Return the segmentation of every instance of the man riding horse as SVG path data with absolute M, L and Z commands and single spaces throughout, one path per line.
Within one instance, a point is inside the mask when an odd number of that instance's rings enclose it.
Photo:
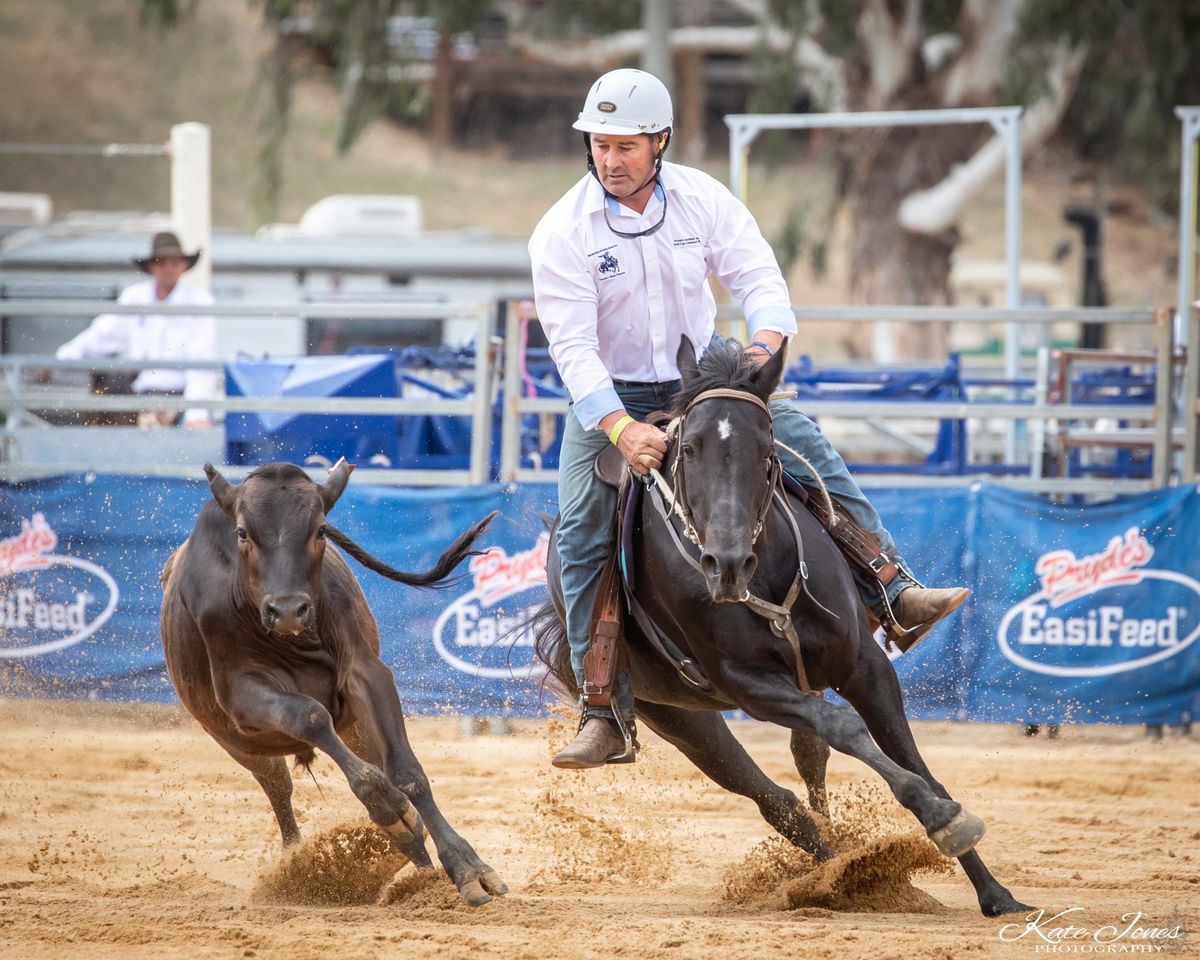
M 596 80 L 573 127 L 583 133 L 588 173 L 542 217 L 529 242 L 538 317 L 548 337 L 550 353 L 570 394 L 559 467 L 560 520 L 556 533 L 572 667 L 585 699 L 578 734 L 551 762 L 562 768 L 588 768 L 636 758 L 613 709 L 611 630 L 601 630 L 592 644 L 589 639 L 601 578 L 612 550 L 616 491 L 595 476 L 595 458 L 613 444 L 640 475 L 662 466 L 667 436 L 644 418 L 667 407 L 680 386 L 675 354 L 683 336 L 699 346 L 721 341 L 715 333 L 716 304 L 706 278 L 712 272 L 741 302 L 751 339 L 746 355 L 759 365 L 783 349 L 796 328 L 788 290 L 773 253 L 749 211 L 724 186 L 699 170 L 663 161 L 674 123 L 670 93 L 657 77 L 636 69 L 617 69 Z M 879 517 L 817 425 L 787 401 L 771 403 L 776 438 L 803 457 L 807 465 L 784 451 L 781 457 L 785 470 L 802 481 L 816 471 L 839 508 L 874 540 L 854 568 L 861 598 L 900 646 L 906 650 L 967 598 L 966 588 L 927 589 L 913 576 Z

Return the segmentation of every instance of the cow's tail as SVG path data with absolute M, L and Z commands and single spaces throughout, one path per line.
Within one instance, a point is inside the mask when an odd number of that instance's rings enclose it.
M 387 578 L 407 585 L 437 588 L 444 588 L 458 583 L 462 577 L 450 578 L 450 573 L 466 558 L 480 553 L 471 549 L 479 535 L 484 532 L 494 518 L 498 515 L 498 511 L 494 511 L 465 531 L 440 557 L 434 567 L 423 573 L 409 573 L 397 570 L 374 557 L 343 533 L 326 522 L 327 537 L 365 567 Z

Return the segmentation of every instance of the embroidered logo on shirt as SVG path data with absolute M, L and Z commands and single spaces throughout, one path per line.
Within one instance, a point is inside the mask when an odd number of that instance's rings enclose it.
M 701 238 L 694 236 L 678 238 L 673 240 L 673 247 L 681 247 L 698 246 L 702 244 Z
M 587 255 L 594 260 L 598 280 L 607 280 L 622 276 L 626 272 L 613 252 L 615 245 L 591 253 Z

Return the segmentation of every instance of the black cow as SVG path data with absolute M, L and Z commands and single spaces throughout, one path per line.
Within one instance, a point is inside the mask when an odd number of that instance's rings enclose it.
M 433 867 L 423 841 L 426 826 L 446 872 L 472 907 L 508 892 L 502 880 L 452 828 L 435 805 L 429 782 L 409 744 L 394 678 L 381 659 L 378 628 L 360 588 L 342 555 L 326 545 L 331 540 L 368 568 L 408 585 L 430 586 L 445 580 L 496 514 L 471 526 L 425 574 L 405 574 L 375 560 L 325 519 L 343 491 L 353 467 L 340 461 L 320 485 L 293 464 L 273 464 L 256 469 L 235 487 L 210 465 L 205 466 L 213 499 L 202 508 L 191 536 L 171 555 L 162 573 L 161 631 L 168 671 L 185 708 L 234 759 L 248 769 L 267 793 L 286 847 L 301 838 L 291 806 L 292 783 L 284 757 L 292 755 L 307 766 L 319 748 L 337 764 L 373 822 L 389 833 L 396 847 L 419 867 Z

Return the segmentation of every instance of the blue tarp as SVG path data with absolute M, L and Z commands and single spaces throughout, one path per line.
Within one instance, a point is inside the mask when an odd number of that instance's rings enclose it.
M 1000 721 L 1176 722 L 1200 707 L 1200 562 L 1191 546 L 1200 539 L 1200 493 L 1183 486 L 1089 507 L 1055 506 L 1041 498 L 983 484 L 969 489 L 874 490 L 872 498 L 918 574 L 931 584 L 964 583 L 973 589 L 971 602 L 896 664 L 912 716 Z M 72 476 L 0 486 L 0 694 L 162 700 L 175 697 L 163 670 L 158 628 L 159 573 L 169 554 L 190 532 L 194 517 L 210 493 L 202 481 Z M 529 633 L 512 630 L 545 598 L 543 518 L 556 510 L 551 485 L 417 490 L 350 485 L 333 513 L 338 526 L 381 559 L 404 570 L 426 569 L 464 527 L 495 508 L 502 514 L 484 543 L 495 550 L 464 567 L 465 581 L 445 591 L 414 591 L 361 569 L 358 576 L 381 628 L 384 655 L 410 711 L 532 714 L 542 709 Z

